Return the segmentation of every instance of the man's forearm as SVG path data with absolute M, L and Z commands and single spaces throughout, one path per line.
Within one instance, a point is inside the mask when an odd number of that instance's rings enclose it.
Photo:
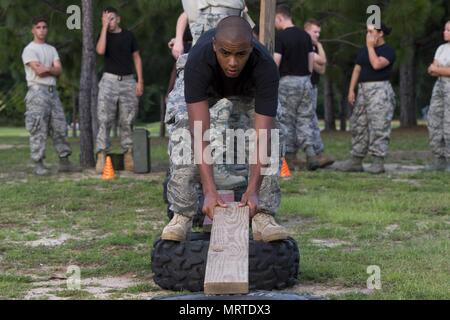
M 144 83 L 143 75 L 142 60 L 139 54 L 136 54 L 135 58 L 134 56 L 134 61 L 137 77 L 137 81 L 141 83 Z
M 356 88 L 357 83 L 360 75 L 360 72 L 357 67 L 355 67 L 353 72 L 349 89 L 349 92 L 354 92 Z
M 103 27 L 97 44 L 96 49 L 97 54 L 102 55 L 104 55 L 106 50 L 107 35 L 107 31 L 108 31 L 107 27 Z
M 252 150 L 256 153 L 256 163 L 250 165 L 250 175 L 248 185 L 247 192 L 254 193 L 259 193 L 264 176 L 262 175 L 262 171 L 263 167 L 266 167 L 270 163 L 263 163 L 261 156 L 267 156 L 270 160 L 272 151 L 271 148 L 271 134 L 273 129 L 275 129 L 275 125 L 274 118 L 257 114 L 255 116 L 256 144 L 256 150 Z
M 450 68 L 448 67 L 437 67 L 437 72 L 435 73 L 439 76 L 444 77 L 450 77 Z

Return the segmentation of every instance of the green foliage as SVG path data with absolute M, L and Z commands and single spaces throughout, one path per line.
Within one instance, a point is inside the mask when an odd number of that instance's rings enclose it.
M 335 85 L 336 97 L 336 106 L 346 91 L 357 50 L 365 44 L 365 25 L 368 17 L 366 10 L 369 5 L 378 4 L 382 9 L 382 20 L 393 27 L 393 33 L 388 39 L 388 43 L 396 48 L 399 59 L 396 65 L 396 71 L 414 45 L 417 55 L 417 78 L 418 106 L 422 107 L 429 102 L 433 81 L 425 72 L 428 65 L 432 60 L 437 46 L 442 43 L 442 25 L 449 19 L 450 3 L 445 0 L 397 0 L 371 1 L 331 0 L 317 1 L 309 0 L 297 1 L 287 0 L 278 2 L 292 4 L 295 21 L 300 27 L 307 18 L 313 17 L 323 22 L 322 39 L 330 61 L 327 74 Z M 43 15 L 49 17 L 50 27 L 48 42 L 56 46 L 60 54 L 65 73 L 59 79 L 60 92 L 67 114 L 72 115 L 73 98 L 78 92 L 81 63 L 81 30 L 68 30 L 66 26 L 67 17 L 66 8 L 73 4 L 81 5 L 80 1 L 63 0 L 53 1 L 34 1 L 31 6 L 29 0 L 0 0 L 0 123 L 6 123 L 10 125 L 23 123 L 24 99 L 26 90 L 25 77 L 21 57 L 22 49 L 33 39 L 30 32 L 32 16 Z M 141 101 L 140 121 L 159 120 L 160 94 L 165 92 L 171 69 L 174 62 L 167 47 L 168 40 L 174 36 L 176 21 L 182 10 L 181 0 L 94 0 L 94 22 L 95 34 L 99 33 L 101 25 L 101 10 L 108 5 L 118 8 L 122 17 L 122 26 L 133 31 L 136 35 L 144 63 L 144 71 L 146 86 L 146 95 Z M 255 0 L 247 0 L 252 18 L 258 23 L 260 2 Z M 97 57 L 97 73 L 101 74 L 103 58 Z M 394 86 L 398 87 L 398 77 L 394 77 Z

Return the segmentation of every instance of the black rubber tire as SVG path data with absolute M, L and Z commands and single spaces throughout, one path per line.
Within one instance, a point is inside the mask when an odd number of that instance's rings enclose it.
M 151 254 L 152 268 L 155 283 L 165 290 L 199 292 L 203 291 L 206 263 L 209 244 L 209 234 L 203 233 L 192 233 L 189 241 L 181 242 L 164 241 L 159 239 L 155 243 Z M 299 263 L 299 251 L 295 240 L 291 239 L 268 243 L 250 240 L 249 245 L 249 284 L 250 290 L 279 290 L 291 287 L 298 283 Z
M 240 301 L 304 301 L 310 301 L 325 300 L 325 298 L 317 296 L 307 295 L 301 295 L 293 293 L 275 292 L 255 291 L 257 292 L 251 292 L 246 295 L 231 295 L 211 296 L 207 296 L 201 293 L 197 293 L 185 295 L 159 296 L 151 299 L 153 300 L 162 300 L 183 301 L 187 300 L 192 301 L 221 301 L 225 300 Z

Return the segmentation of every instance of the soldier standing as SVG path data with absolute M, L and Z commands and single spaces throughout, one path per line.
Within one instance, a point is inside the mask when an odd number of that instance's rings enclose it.
M 312 96 L 312 101 L 314 113 L 313 117 L 310 122 L 311 126 L 313 143 L 314 150 L 316 154 L 321 168 L 328 167 L 334 163 L 334 159 L 324 154 L 324 144 L 321 135 L 317 114 L 318 88 L 320 80 L 320 76 L 326 74 L 327 58 L 326 53 L 322 45 L 319 41 L 321 30 L 321 26 L 320 22 L 314 19 L 310 19 L 305 22 L 304 27 L 305 31 L 310 35 L 313 44 L 314 60 L 313 72 L 311 78 L 311 82 L 313 87 Z
M 313 69 L 314 55 L 311 37 L 303 30 L 293 24 L 290 8 L 285 5 L 281 5 L 276 8 L 275 27 L 279 31 L 276 38 L 274 59 L 279 67 L 280 75 L 280 83 L 279 94 L 280 100 L 283 110 L 282 122 L 286 129 L 286 160 L 290 168 L 295 169 L 296 157 L 299 149 L 303 149 L 306 153 L 308 170 L 317 170 L 320 166 L 314 149 L 313 134 L 310 123 L 315 113 L 312 102 L 312 91 L 311 76 Z
M 124 165 L 126 171 L 134 172 L 132 132 L 132 126 L 138 111 L 139 97 L 143 96 L 144 86 L 142 64 L 137 41 L 133 33 L 120 27 L 120 16 L 115 8 L 109 7 L 104 10 L 102 17 L 102 30 L 98 41 L 96 50 L 99 55 L 103 55 L 105 60 L 103 76 L 99 84 L 98 109 L 98 117 L 99 129 L 96 142 L 97 154 L 96 172 L 100 174 L 104 169 L 106 155 L 110 147 L 110 130 L 116 119 L 116 113 L 118 108 L 121 145 L 124 155 Z M 136 81 L 132 64 L 138 76 Z
M 60 159 L 59 168 L 59 172 L 77 172 L 81 170 L 69 161 L 69 157 L 72 153 L 71 148 L 67 140 L 67 125 L 62 105 L 56 87 L 56 79 L 62 72 L 62 65 L 57 50 L 52 46 L 46 43 L 45 40 L 48 33 L 48 24 L 46 19 L 42 17 L 33 18 L 32 27 L 32 32 L 34 39 L 23 51 L 22 58 L 25 68 L 28 91 L 25 98 L 26 106 L 25 120 L 26 128 L 30 134 L 30 143 L 31 159 L 35 164 L 34 173 L 39 176 L 49 175 L 49 171 L 44 165 L 45 151 L 47 138 L 50 133 L 57 153 Z
M 368 24 L 366 40 L 367 46 L 359 51 L 352 77 L 347 101 L 354 107 L 351 118 L 352 146 L 352 158 L 336 165 L 336 170 L 347 172 L 363 172 L 363 160 L 369 153 L 374 161 L 367 171 L 373 174 L 385 173 L 384 160 L 387 154 L 391 135 L 391 127 L 395 106 L 395 94 L 389 81 L 391 76 L 396 57 L 394 49 L 385 43 L 385 37 L 391 33 L 391 29 L 382 24 L 380 29 Z M 358 86 L 358 96 L 355 95 L 356 86 Z
M 450 21 L 445 24 L 444 38 L 447 43 L 440 46 L 437 50 L 433 64 L 430 65 L 428 71 L 431 76 L 438 78 L 434 87 L 433 94 L 431 99 L 428 117 L 428 126 L 430 139 L 430 143 L 434 157 L 433 163 L 426 168 L 429 170 L 450 171 Z

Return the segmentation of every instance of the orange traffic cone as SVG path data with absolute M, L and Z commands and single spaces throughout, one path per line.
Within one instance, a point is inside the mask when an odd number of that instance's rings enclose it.
M 102 179 L 105 180 L 110 180 L 115 178 L 115 172 L 112 163 L 111 157 L 109 156 L 107 156 L 105 166 L 103 172 Z
M 281 172 L 280 176 L 283 178 L 289 178 L 291 177 L 291 173 L 285 158 L 283 158 Z

